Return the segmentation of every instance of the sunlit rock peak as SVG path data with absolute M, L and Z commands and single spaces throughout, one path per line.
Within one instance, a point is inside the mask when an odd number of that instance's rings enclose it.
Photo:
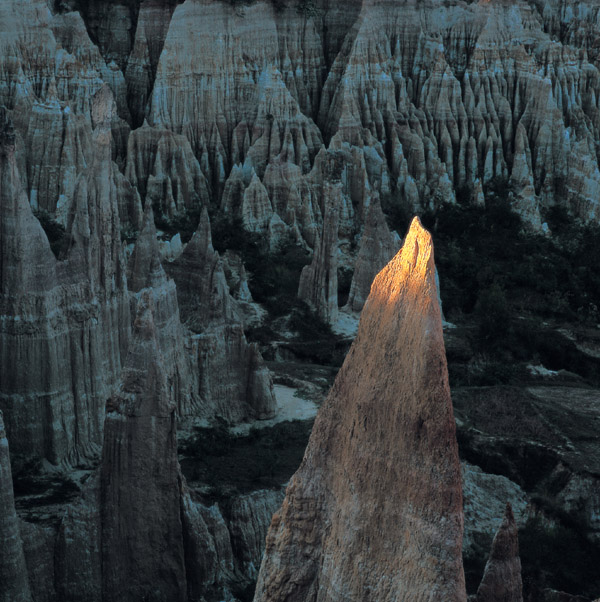
M 299 601 L 466 601 L 466 596 L 461 554 L 463 520 L 461 478 L 437 292 L 432 238 L 415 217 L 401 252 L 377 275 L 361 317 L 358 335 L 316 420 L 303 462 L 291 481 L 281 510 L 274 516 L 267 540 L 267 546 L 257 585 L 256 602 Z

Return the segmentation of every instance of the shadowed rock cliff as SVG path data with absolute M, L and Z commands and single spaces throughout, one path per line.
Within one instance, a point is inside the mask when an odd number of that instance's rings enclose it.
M 32 598 L 30 591 L 18 520 L 14 504 L 12 476 L 8 443 L 5 432 L 2 412 L 0 410 L 0 506 L 2 510 L 0 517 L 0 565 L 0 602 L 30 602 Z
M 186 600 L 182 526 L 180 513 L 181 477 L 177 457 L 176 406 L 169 387 L 152 314 L 152 299 L 148 293 L 141 302 L 134 326 L 134 332 L 120 387 L 108 402 L 101 470 L 101 499 L 103 599 L 126 600 Z
M 198 392 L 205 405 L 201 413 L 206 417 L 217 415 L 235 422 L 250 418 L 268 418 L 274 414 L 276 406 L 271 379 L 256 345 L 247 343 L 235 301 L 230 294 L 220 256 L 213 248 L 208 212 L 204 209 L 197 231 L 179 258 L 164 266 L 177 285 L 177 294 L 184 322 L 194 333 L 192 340 L 194 362 L 197 362 Z
M 6 427 L 12 442 L 13 452 L 21 456 L 43 457 L 55 463 L 65 460 L 74 461 L 97 451 L 100 444 L 105 400 L 120 371 L 120 357 L 127 344 L 129 328 L 129 314 L 124 265 L 121 248 L 117 195 L 112 179 L 110 119 L 114 102 L 110 91 L 104 87 L 94 99 L 94 158 L 88 169 L 80 175 L 75 186 L 77 201 L 72 213 L 70 232 L 63 244 L 64 261 L 57 262 L 38 220 L 34 217 L 22 187 L 15 155 L 15 135 L 4 114 L 0 156 L 0 223 L 2 252 L 1 267 L 1 312 L 3 316 L 0 340 L 0 405 L 6 412 Z
M 466 600 L 461 553 L 463 519 L 460 469 L 448 380 L 431 237 L 415 218 L 402 249 L 376 278 L 361 318 L 358 335 L 328 397 L 318 415 L 302 465 L 291 480 L 282 508 L 273 518 L 257 586 L 256 601 L 419 600 Z

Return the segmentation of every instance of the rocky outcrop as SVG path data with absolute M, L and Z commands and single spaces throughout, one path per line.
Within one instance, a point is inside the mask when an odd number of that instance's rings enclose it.
M 270 375 L 256 345 L 247 343 L 235 300 L 231 297 L 220 257 L 213 247 L 208 212 L 204 209 L 198 228 L 179 259 L 165 265 L 168 273 L 176 282 L 179 305 L 185 325 L 195 333 L 192 339 L 192 354 L 197 364 L 198 390 L 203 406 L 200 412 L 204 417 L 220 416 L 233 422 L 239 422 L 245 419 L 270 417 L 274 414 L 276 406 Z
M 137 600 L 147 598 L 155 600 L 186 600 L 186 585 L 182 527 L 180 512 L 181 478 L 177 456 L 176 419 L 176 405 L 169 388 L 153 321 L 151 296 L 147 294 L 142 301 L 134 326 L 134 332 L 120 387 L 107 404 L 101 472 L 101 514 L 103 595 L 105 599 Z
M 132 314 L 137 313 L 137 306 L 145 294 L 152 296 L 154 307 L 154 322 L 168 384 L 178 408 L 179 414 L 183 416 L 192 414 L 197 408 L 198 397 L 193 375 L 195 367 L 193 359 L 189 352 L 189 334 L 181 323 L 175 283 L 166 274 L 162 266 L 153 212 L 151 204 L 147 203 L 144 215 L 144 224 L 128 263 L 128 287 L 132 294 Z
M 182 498 L 182 514 L 183 518 L 188 582 L 188 591 L 190 599 L 208 598 L 219 599 L 230 597 L 232 589 L 241 590 L 247 589 L 255 581 L 264 550 L 265 539 L 271 518 L 283 500 L 283 491 L 260 491 L 235 497 L 228 503 L 225 512 L 217 504 L 207 506 L 195 500 L 195 496 L 190 492 Z
M 202 204 L 209 203 L 209 194 L 206 179 L 187 139 L 168 130 L 152 128 L 145 121 L 143 126 L 134 131 L 128 139 L 125 175 L 133 186 L 137 188 L 147 204 L 149 203 L 163 216 L 171 218 L 178 214 L 183 214 L 187 211 L 193 212 Z
M 503 521 L 493 541 L 490 554 L 482 581 L 478 589 L 476 598 L 477 602 L 523 602 L 521 567 L 519 553 L 517 525 L 510 504 L 507 504 Z
M 446 365 L 431 238 L 415 218 L 401 251 L 376 278 L 361 318 L 358 335 L 317 418 L 302 465 L 292 479 L 281 510 L 273 517 L 257 585 L 256 601 L 299 600 L 365 600 L 365 591 L 371 600 L 466 600 L 461 554 L 462 534 L 462 499 L 458 455 Z
M 8 443 L 5 432 L 2 412 L 0 410 L 0 503 L 2 510 L 0 517 L 0 565 L 0 602 L 28 602 L 32 600 L 20 533 L 19 523 L 15 509 L 11 468 Z
M 313 259 L 310 265 L 304 267 L 299 281 L 298 297 L 309 305 L 326 322 L 333 323 L 337 320 L 338 312 L 338 280 L 337 276 L 338 260 L 338 233 L 340 213 L 340 187 L 331 186 L 326 189 L 326 198 L 324 202 L 324 221 L 322 238 L 318 236 L 315 245 Z
M 111 121 L 114 105 L 111 93 L 104 87 L 94 98 L 92 115 L 94 154 L 91 164 L 77 179 L 74 192 L 75 202 L 69 220 L 68 236 L 62 241 L 66 260 L 57 262 L 38 220 L 34 217 L 21 184 L 15 154 L 15 135 L 4 117 L 0 169 L 2 267 L 0 359 L 2 368 L 0 379 L 0 405 L 5 411 L 7 430 L 12 441 L 13 453 L 22 456 L 45 458 L 56 464 L 64 460 L 75 461 L 97 452 L 100 446 L 105 401 L 120 372 L 122 354 L 127 346 L 129 330 L 129 309 L 121 244 L 118 201 L 111 158 Z
M 463 558 L 470 560 L 485 558 L 489 555 L 489 547 L 486 543 L 486 550 L 481 550 L 483 541 L 492 541 L 501 524 L 507 501 L 511 504 L 518 527 L 524 526 L 527 520 L 528 499 L 525 491 L 515 483 L 501 475 L 486 473 L 480 468 L 462 460 L 464 524 L 463 547 Z M 477 575 L 477 586 L 482 576 Z
M 372 282 L 379 271 L 386 265 L 396 252 L 400 241 L 390 232 L 380 205 L 378 201 L 374 200 L 369 207 L 364 229 L 361 239 L 348 299 L 347 306 L 351 311 L 360 312 L 368 296 Z

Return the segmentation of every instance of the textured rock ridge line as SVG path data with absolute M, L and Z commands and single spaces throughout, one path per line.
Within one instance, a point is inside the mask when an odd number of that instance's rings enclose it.
M 157 339 L 152 312 L 152 297 L 148 293 L 141 301 L 134 327 L 134 332 L 120 387 L 108 402 L 105 426 L 101 478 L 103 600 L 146 600 L 182 601 L 186 599 L 186 586 L 180 502 L 181 478 L 177 456 L 176 407 L 170 392 Z
M 432 239 L 415 217 L 402 249 L 375 279 L 362 315 L 358 335 L 318 416 L 301 466 L 290 482 L 281 510 L 272 519 L 254 602 L 302 601 L 331 602 L 342 600 L 367 602 L 406 601 L 466 601 L 461 552 L 463 524 L 461 478 L 436 283 Z
M 13 489 L 8 442 L 4 428 L 3 415 L 0 410 L 0 548 L 0 602 L 31 602 L 31 596 L 17 517 L 14 504 Z
M 482 581 L 478 589 L 476 598 L 477 602 L 523 602 L 521 567 L 519 552 L 518 531 L 511 505 L 507 504 L 503 521 L 494 538 L 490 554 Z

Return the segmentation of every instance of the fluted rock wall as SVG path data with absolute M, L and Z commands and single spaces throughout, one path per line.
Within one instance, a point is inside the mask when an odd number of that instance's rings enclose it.
M 121 354 L 128 343 L 129 311 L 121 244 L 116 188 L 112 185 L 111 138 L 110 121 L 112 94 L 103 87 L 94 98 L 95 129 L 93 133 L 94 153 L 91 165 L 76 179 L 75 202 L 70 218 L 69 247 L 65 261 L 57 261 L 50 248 L 46 235 L 32 212 L 22 187 L 15 154 L 15 134 L 5 118 L 0 151 L 0 220 L 2 252 L 1 291 L 2 322 L 0 341 L 0 404 L 6 413 L 6 423 L 14 454 L 46 458 L 52 462 L 73 461 L 97 451 L 100 444 L 105 401 L 119 374 Z
M 361 318 L 358 334 L 328 397 L 319 411 L 301 467 L 290 481 L 282 508 L 273 518 L 257 585 L 256 602 L 286 600 L 336 601 L 341 600 L 466 600 L 461 552 L 463 519 L 460 469 L 447 372 L 431 238 L 415 218 L 402 249 L 375 280 Z

